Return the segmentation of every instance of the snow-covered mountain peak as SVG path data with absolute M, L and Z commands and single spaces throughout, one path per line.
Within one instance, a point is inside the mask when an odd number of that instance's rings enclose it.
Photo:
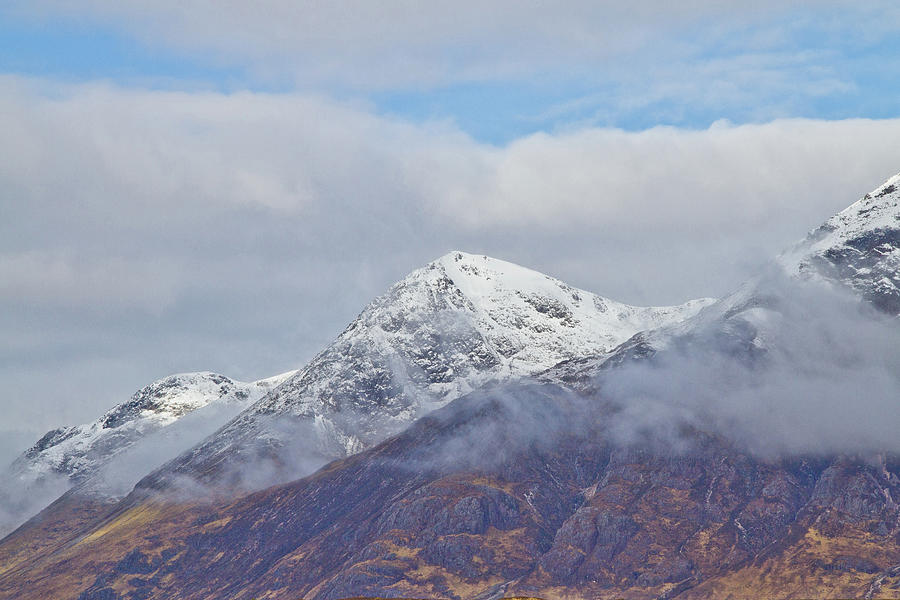
M 700 339 L 708 347 L 715 344 L 727 349 L 734 356 L 758 356 L 783 343 L 787 326 L 815 318 L 825 321 L 820 294 L 828 288 L 847 288 L 891 316 L 900 314 L 900 173 L 827 220 L 804 239 L 777 257 L 775 269 L 761 273 L 696 316 L 668 326 L 643 333 L 621 346 L 614 355 L 565 364 L 547 373 L 548 377 L 591 384 L 598 371 L 634 357 L 647 357 L 667 349 L 675 343 Z M 819 308 L 820 312 L 808 311 L 810 307 Z M 832 301 L 844 297 L 838 294 Z
M 492 295 L 501 290 L 536 290 L 550 291 L 572 289 L 560 281 L 536 271 L 505 261 L 482 255 L 476 255 L 458 251 L 453 251 L 435 260 L 425 268 L 441 268 L 468 297 L 475 298 Z
M 633 307 L 573 287 L 546 275 L 499 259 L 453 251 L 411 273 L 373 301 L 335 342 L 277 392 L 263 399 L 253 410 L 275 414 L 287 408 L 296 415 L 318 415 L 323 407 L 368 410 L 393 403 L 382 396 L 423 396 L 440 403 L 466 393 L 488 381 L 535 374 L 565 360 L 608 352 L 637 332 L 689 318 L 713 300 L 703 299 L 672 307 Z M 353 372 L 333 372 L 327 377 L 320 369 L 345 363 Z M 402 403 L 409 406 L 422 403 L 411 397 Z M 371 366 L 371 371 L 360 369 L 361 364 Z M 347 389 L 345 378 L 355 383 Z
M 829 219 L 804 240 L 779 257 L 779 261 L 789 274 L 806 278 L 820 278 L 842 284 L 851 288 L 882 310 L 890 314 L 900 314 L 900 174 L 893 176 L 870 193 Z
M 105 495 L 127 490 L 149 468 L 157 466 L 209 434 L 295 373 L 291 372 L 250 383 L 239 382 L 220 374 L 209 372 L 183 373 L 169 376 L 149 384 L 96 420 L 82 425 L 63 427 L 49 431 L 1 474 L 6 485 L 0 487 L 0 534 L 17 525 L 73 486 L 88 487 Z M 116 471 L 115 482 L 106 480 L 110 469 Z
M 260 444 L 272 447 L 295 443 L 298 437 L 310 439 L 309 426 L 315 427 L 315 451 L 328 458 L 351 454 L 386 438 L 424 414 L 484 384 L 537 374 L 562 361 L 605 354 L 639 331 L 683 320 L 713 301 L 705 299 L 671 307 L 633 307 L 570 286 L 551 277 L 502 260 L 455 251 L 434 260 L 395 283 L 386 293 L 372 301 L 335 341 L 292 378 L 251 407 L 197 449 L 177 469 L 206 473 L 211 467 Z M 294 419 L 304 435 L 280 425 L 276 432 L 271 425 L 272 417 Z
M 173 422 L 182 416 L 206 405 L 215 400 L 230 401 L 246 401 L 249 397 L 249 392 L 245 389 L 247 384 L 240 384 L 223 375 L 211 372 L 197 372 L 172 375 L 151 383 L 135 393 L 130 400 L 115 407 L 106 413 L 100 420 L 104 429 L 115 428 L 135 419 L 152 419 L 163 425 Z
M 480 309 L 488 311 L 497 308 L 506 308 L 511 304 L 517 304 L 541 297 L 553 304 L 565 304 L 571 306 L 580 306 L 583 300 L 588 303 L 587 308 L 591 313 L 602 304 L 603 299 L 591 293 L 571 287 L 559 280 L 539 272 L 503 260 L 453 251 L 428 265 L 445 273 L 464 296 Z M 536 310 L 553 311 L 551 306 L 542 307 L 534 305 Z
M 234 410 L 241 410 L 293 375 L 293 371 L 270 378 L 250 383 L 236 381 L 220 374 L 209 372 L 184 373 L 169 376 L 151 383 L 137 392 L 127 401 L 115 406 L 94 422 L 56 429 L 49 432 L 17 459 L 12 468 L 17 475 L 29 479 L 39 479 L 44 473 L 62 475 L 79 480 L 91 475 L 113 456 L 125 450 L 147 434 L 173 423 L 185 415 L 214 403 L 234 406 Z
M 639 331 L 656 328 L 681 321 L 711 303 L 711 299 L 694 300 L 682 305 L 667 307 L 635 307 L 576 288 L 550 276 L 503 260 L 455 251 L 442 256 L 427 267 L 442 273 L 469 302 L 479 329 L 493 344 L 500 356 L 507 360 L 511 374 L 530 375 L 563 361 L 584 356 L 595 356 L 609 351 Z

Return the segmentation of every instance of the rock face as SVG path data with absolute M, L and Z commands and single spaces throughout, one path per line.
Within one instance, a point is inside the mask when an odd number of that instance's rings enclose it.
M 781 256 L 779 260 L 788 272 L 805 278 L 823 278 L 840 283 L 850 288 L 884 312 L 894 315 L 900 314 L 900 206 L 900 174 L 898 174 L 829 220 L 810 234 L 808 238 Z
M 168 468 L 170 476 L 204 474 L 209 480 L 222 476 L 222 468 L 234 470 L 235 463 L 273 458 L 267 466 L 286 469 L 283 479 L 309 473 L 312 467 L 362 450 L 402 430 L 419 417 L 489 382 L 506 381 L 541 372 L 564 360 L 603 356 L 639 331 L 681 322 L 712 302 L 709 298 L 671 307 L 633 307 L 574 288 L 546 275 L 500 260 L 453 251 L 407 276 L 370 304 L 339 338 L 275 391 L 263 398 L 216 434 Z M 285 461 L 285 456 L 312 457 L 312 462 Z
M 129 400 L 114 407 L 94 422 L 51 430 L 12 463 L 4 475 L 5 484 L 0 497 L 1 531 L 37 511 L 69 488 L 86 482 L 115 459 L 152 434 L 175 423 L 188 414 L 207 407 L 232 415 L 256 401 L 292 374 L 288 373 L 251 383 L 235 381 L 223 375 L 209 372 L 198 372 L 173 375 L 157 381 L 136 392 Z M 143 474 L 135 473 L 135 481 Z M 197 426 L 202 430 L 203 424 L 198 422 Z

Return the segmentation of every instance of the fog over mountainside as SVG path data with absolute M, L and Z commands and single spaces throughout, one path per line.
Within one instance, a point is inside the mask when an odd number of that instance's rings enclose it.
M 898 0 L 477 1 L 342 0 L 0 0 L 0 600 L 900 600 L 900 33 Z
M 686 426 L 717 433 L 760 457 L 769 458 L 814 454 L 824 456 L 843 453 L 877 454 L 883 452 L 900 452 L 900 442 L 895 434 L 900 421 L 896 408 L 900 379 L 900 325 L 894 317 L 884 316 L 843 291 L 817 282 L 801 282 L 773 272 L 715 307 L 684 330 L 644 341 L 642 360 L 630 360 L 597 376 L 593 383 L 601 396 L 620 405 L 623 411 L 614 418 L 623 439 L 643 443 L 676 443 L 679 429 Z

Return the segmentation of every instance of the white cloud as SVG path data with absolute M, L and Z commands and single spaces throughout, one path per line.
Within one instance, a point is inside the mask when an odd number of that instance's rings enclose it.
M 279 0 L 249 3 L 239 0 L 132 0 L 125 2 L 113 0 L 14 0 L 8 11 L 32 17 L 103 23 L 136 36 L 153 46 L 180 50 L 224 64 L 248 67 L 264 78 L 281 78 L 286 74 L 305 84 L 337 84 L 356 88 L 413 87 L 503 79 L 526 79 L 543 72 L 585 76 L 627 57 L 632 69 L 637 68 L 633 57 L 651 53 L 653 60 L 643 66 L 680 61 L 711 47 L 733 51 L 739 39 L 750 53 L 791 44 L 790 34 L 785 32 L 793 22 L 815 23 L 827 30 L 838 21 L 845 34 L 881 35 L 897 24 L 897 13 L 892 3 L 881 0 L 858 1 L 822 0 L 786 3 L 766 0 L 749 3 L 724 3 L 711 0 L 694 0 L 676 3 L 657 0 L 622 2 L 576 0 L 556 2 L 497 0 L 491 2 L 413 3 L 404 0 L 336 2 Z M 765 36 L 751 30 L 755 25 L 774 25 Z
M 492 166 L 458 182 L 468 188 L 445 197 L 440 206 L 446 217 L 458 219 L 468 226 L 483 230 L 498 226 L 587 227 L 625 228 L 657 233 L 670 227 L 707 229 L 718 234 L 733 234 L 754 225 L 764 228 L 779 221 L 806 222 L 811 227 L 828 214 L 900 168 L 896 158 L 900 149 L 900 120 L 850 120 L 833 122 L 795 119 L 739 127 L 720 122 L 706 130 L 682 130 L 663 126 L 640 132 L 592 128 L 558 135 L 536 134 L 517 141 L 487 157 Z M 478 211 L 466 210 L 466 206 L 478 206 Z
M 77 262 L 68 257 L 32 251 L 16 254 L 0 254 L 0 301 L 26 301 L 33 307 L 38 304 L 89 309 L 95 307 L 105 310 L 118 307 L 136 308 L 158 314 L 173 302 L 176 285 L 172 270 L 162 265 L 113 257 Z

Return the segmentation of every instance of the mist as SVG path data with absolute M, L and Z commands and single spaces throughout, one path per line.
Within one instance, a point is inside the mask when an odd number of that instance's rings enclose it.
M 692 429 L 715 434 L 765 459 L 802 455 L 900 453 L 900 325 L 895 317 L 884 315 L 850 293 L 824 281 L 806 282 L 788 278 L 774 269 L 701 314 L 649 360 L 630 361 L 603 374 L 597 381 L 600 396 L 618 408 L 610 424 L 610 433 L 619 444 L 650 443 L 680 449 L 690 445 L 681 432 Z
M 98 84 L 63 85 L 16 77 L 0 77 L 0 121 L 10 139 L 0 164 L 6 227 L 0 261 L 0 378 L 7 397 L 0 435 L 21 430 L 39 433 L 61 425 L 84 422 L 147 383 L 175 372 L 212 370 L 246 382 L 298 367 L 333 339 L 364 304 L 409 272 L 453 248 L 482 253 L 533 268 L 595 293 L 632 304 L 677 304 L 693 298 L 726 294 L 772 255 L 897 171 L 900 119 L 827 121 L 789 119 L 751 125 L 725 124 L 700 130 L 657 127 L 642 131 L 582 127 L 525 136 L 500 147 L 481 142 L 449 123 L 411 123 L 384 116 L 363 106 L 300 93 L 181 93 Z

